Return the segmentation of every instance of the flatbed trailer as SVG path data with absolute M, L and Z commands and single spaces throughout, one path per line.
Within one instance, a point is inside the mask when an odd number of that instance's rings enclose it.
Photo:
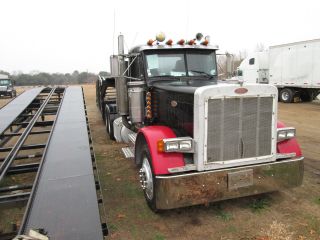
M 103 201 L 98 191 L 100 187 L 96 170 L 95 161 L 89 126 L 86 115 L 86 111 L 82 87 L 70 87 L 66 88 L 42 88 L 30 90 L 23 94 L 0 110 L 0 116 L 8 116 L 0 134 L 0 195 L 0 204 L 12 206 L 26 202 L 24 216 L 19 227 L 14 227 L 12 232 L 0 234 L 0 239 L 11 239 L 18 234 L 27 235 L 31 229 L 40 229 L 51 239 L 103 239 L 107 232 L 106 224 L 102 224 L 99 212 L 99 204 Z M 23 183 L 8 185 L 1 181 L 14 173 L 18 178 L 23 174 L 32 172 L 36 173 L 33 183 Z M 31 143 L 29 138 L 33 135 L 43 135 L 44 142 Z M 26 164 L 18 164 L 26 160 Z M 20 104 L 19 109 L 15 102 Z M 28 96 L 28 101 L 24 100 Z

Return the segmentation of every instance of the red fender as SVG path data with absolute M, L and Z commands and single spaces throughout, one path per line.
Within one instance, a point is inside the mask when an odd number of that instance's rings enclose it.
M 169 174 L 168 168 L 181 167 L 185 165 L 183 155 L 182 153 L 162 153 L 158 152 L 157 148 L 157 144 L 158 140 L 166 138 L 176 138 L 175 133 L 169 127 L 163 126 L 147 126 L 149 127 L 144 127 L 140 129 L 138 135 L 143 134 L 147 142 L 149 150 L 151 155 L 154 174 L 157 175 Z
M 303 156 L 299 145 L 296 139 L 297 138 L 293 138 L 282 142 L 277 143 L 277 153 L 281 153 L 282 154 L 287 153 L 291 153 L 295 152 L 297 157 Z M 277 128 L 284 128 L 286 127 L 285 124 L 279 121 L 277 123 Z

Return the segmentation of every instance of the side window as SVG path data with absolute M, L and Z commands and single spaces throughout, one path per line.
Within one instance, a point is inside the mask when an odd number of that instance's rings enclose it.
M 249 65 L 254 65 L 255 63 L 255 58 L 251 58 L 250 60 L 249 58 Z
M 140 57 L 137 57 L 132 64 L 130 68 L 132 69 L 130 69 L 131 71 L 131 77 L 138 78 L 141 76 L 140 61 Z M 130 59 L 132 60 L 135 58 Z

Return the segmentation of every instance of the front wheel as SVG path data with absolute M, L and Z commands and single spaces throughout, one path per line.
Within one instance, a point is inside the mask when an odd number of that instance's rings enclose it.
M 159 211 L 156 206 L 156 202 L 155 183 L 155 179 L 152 166 L 150 153 L 147 145 L 145 144 L 141 149 L 141 154 L 139 154 L 141 157 L 142 166 L 139 172 L 141 186 L 144 192 L 144 195 L 147 203 L 149 207 L 152 211 L 157 212 Z

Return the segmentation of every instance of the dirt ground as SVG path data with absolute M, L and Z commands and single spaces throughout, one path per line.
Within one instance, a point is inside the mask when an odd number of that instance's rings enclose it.
M 320 102 L 288 104 L 279 104 L 279 119 L 289 126 L 294 126 L 297 130 L 298 140 L 301 145 L 305 158 L 305 175 L 303 185 L 297 188 L 258 196 L 224 201 L 206 206 L 195 206 L 167 211 L 160 214 L 153 213 L 147 206 L 144 199 L 143 193 L 139 185 L 138 170 L 132 161 L 124 158 L 120 150 L 124 145 L 111 141 L 106 134 L 105 127 L 98 109 L 95 104 L 95 92 L 94 85 L 84 86 L 87 109 L 97 161 L 104 199 L 104 205 L 107 215 L 106 221 L 110 232 L 107 239 L 148 239 L 152 240 L 175 239 L 181 239 L 254 240 L 288 240 L 292 239 L 305 240 L 313 239 L 320 240 L 320 106 Z M 11 99 L 0 99 L 0 108 L 5 102 Z
M 100 114 L 95 104 L 95 90 L 93 85 L 84 87 L 88 113 L 102 186 L 104 198 L 104 203 L 107 213 L 107 222 L 110 232 L 108 239 L 152 239 L 156 240 L 169 239 L 217 239 L 221 240 L 234 239 L 255 239 L 259 240 L 284 239 L 320 239 L 320 102 L 311 103 L 279 104 L 279 119 L 289 126 L 294 126 L 297 130 L 298 140 L 301 145 L 305 158 L 305 174 L 303 186 L 294 189 L 257 196 L 225 201 L 204 206 L 195 206 L 167 211 L 160 214 L 155 214 L 149 210 L 144 199 L 143 193 L 139 186 L 138 171 L 132 161 L 124 158 L 121 152 L 122 145 L 109 140 Z

